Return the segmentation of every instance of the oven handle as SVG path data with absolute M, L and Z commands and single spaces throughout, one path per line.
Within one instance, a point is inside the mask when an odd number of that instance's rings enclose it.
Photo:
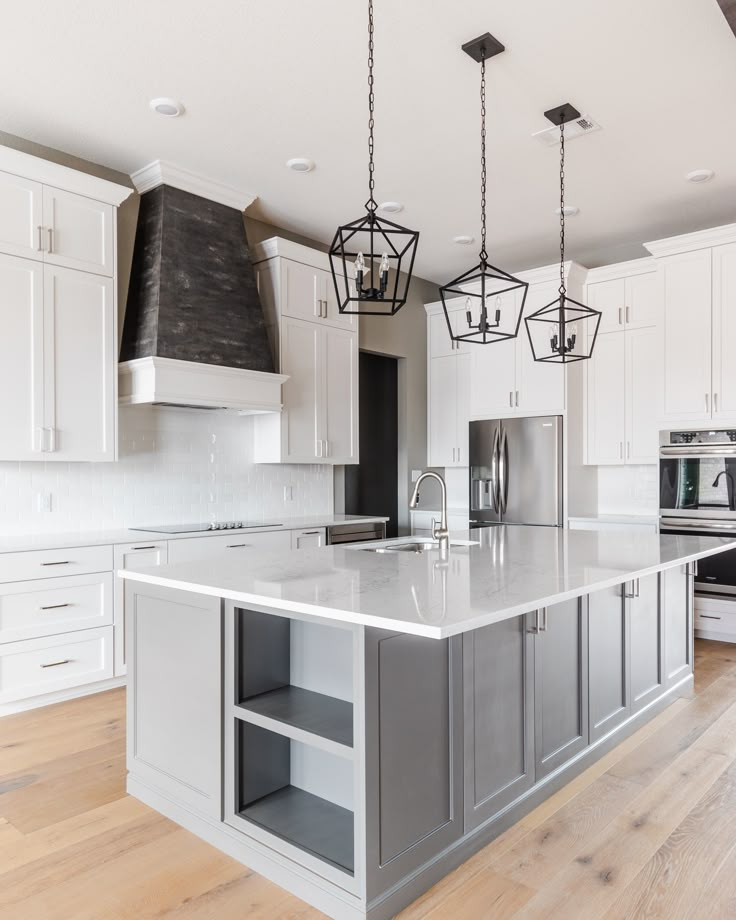
M 716 456 L 731 457 L 736 456 L 736 444 L 732 446 L 724 445 L 690 445 L 682 447 L 668 446 L 664 446 L 660 447 L 660 458 L 664 459 L 671 457 L 699 459 L 704 456 Z
M 684 518 L 660 518 L 660 530 L 665 531 L 669 528 L 676 530 L 691 530 L 695 531 L 702 530 L 736 531 L 736 522 L 721 521 L 715 520 L 702 520 L 694 521 Z

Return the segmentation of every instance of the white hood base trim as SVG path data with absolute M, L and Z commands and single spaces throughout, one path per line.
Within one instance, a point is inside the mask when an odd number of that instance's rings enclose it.
M 119 405 L 158 404 L 207 409 L 227 409 L 249 414 L 280 412 L 282 408 L 281 386 L 289 377 L 284 375 L 159 357 L 147 357 L 119 363 Z

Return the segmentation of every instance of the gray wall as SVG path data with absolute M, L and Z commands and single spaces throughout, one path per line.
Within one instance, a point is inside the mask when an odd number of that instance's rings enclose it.
M 360 346 L 362 350 L 399 358 L 399 527 L 405 530 L 409 525 L 408 500 L 411 492 L 411 469 L 424 469 L 427 458 L 427 413 L 426 316 L 422 305 L 438 300 L 437 286 L 415 276 L 407 303 L 393 318 L 377 317 L 362 317 L 360 321 Z M 118 210 L 118 265 L 119 335 L 121 335 L 129 282 L 139 203 L 139 196 L 134 192 Z M 127 175 L 60 151 L 0 131 L 0 144 L 130 187 L 133 183 Z M 273 236 L 279 236 L 327 252 L 327 245 L 244 215 L 247 238 L 251 246 Z M 343 499 L 341 469 L 336 469 L 335 510 L 341 510 Z M 433 508 L 434 495 L 428 487 L 424 504 Z

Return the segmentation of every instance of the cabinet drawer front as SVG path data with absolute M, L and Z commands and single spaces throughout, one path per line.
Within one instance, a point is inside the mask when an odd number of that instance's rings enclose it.
M 259 532 L 235 531 L 229 534 L 173 540 L 169 542 L 168 561 L 173 564 L 209 558 L 221 558 L 234 553 L 248 554 L 261 549 L 291 549 L 291 535 L 289 530 L 273 532 Z
M 34 582 L 23 582 L 6 585 L 0 588 L 0 644 L 113 624 L 112 593 L 112 573 L 103 573 L 89 576 L 74 576 Z
M 73 633 L 12 643 L 0 647 L 0 704 L 110 678 L 113 674 L 112 657 L 113 640 L 112 627 L 108 626 Z
M 12 582 L 111 571 L 113 567 L 113 548 L 109 545 L 98 546 L 66 547 L 65 548 L 0 554 L 0 583 Z
M 715 599 L 695 597 L 695 610 L 694 625 L 696 629 L 708 630 L 714 632 L 726 633 L 736 636 L 736 611 L 734 602 Z

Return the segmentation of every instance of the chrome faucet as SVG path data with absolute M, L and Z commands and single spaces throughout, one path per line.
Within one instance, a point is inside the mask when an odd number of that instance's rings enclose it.
M 408 506 L 412 509 L 417 507 L 419 499 L 419 492 L 420 486 L 425 479 L 430 478 L 434 478 L 439 482 L 441 491 L 441 519 L 439 525 L 434 519 L 432 522 L 432 537 L 446 544 L 449 540 L 449 533 L 447 517 L 447 493 L 445 481 L 441 475 L 431 470 L 422 473 L 417 480 L 415 484 L 413 493 Z

